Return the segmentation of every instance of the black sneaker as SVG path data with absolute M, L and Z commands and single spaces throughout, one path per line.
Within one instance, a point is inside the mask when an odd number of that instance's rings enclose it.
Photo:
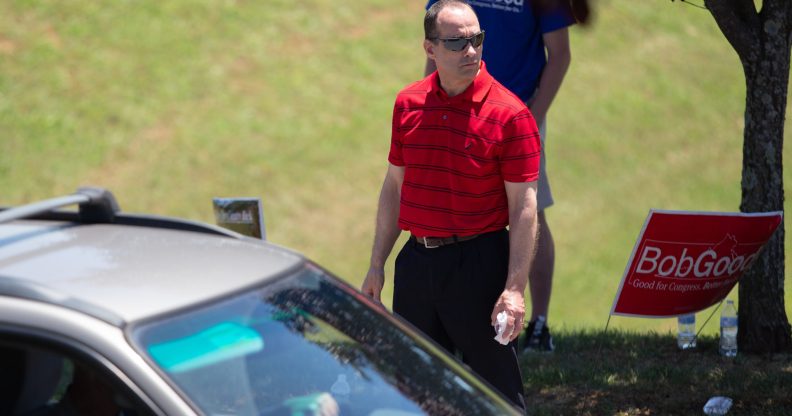
M 540 319 L 540 328 L 537 328 L 537 322 L 533 321 L 529 322 L 520 338 L 522 342 L 522 348 L 519 350 L 523 353 L 528 352 L 554 352 L 554 347 L 553 340 L 548 327 Z

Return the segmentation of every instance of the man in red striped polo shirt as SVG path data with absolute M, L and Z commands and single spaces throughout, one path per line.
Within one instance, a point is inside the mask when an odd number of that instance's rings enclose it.
M 474 11 L 464 2 L 457 0 L 441 0 L 427 10 L 424 22 L 426 56 L 436 64 L 437 70 L 426 78 L 408 86 L 399 93 L 394 106 L 389 164 L 379 199 L 376 228 L 370 267 L 362 287 L 363 292 L 379 301 L 384 282 L 384 265 L 402 229 L 412 234 L 396 258 L 393 309 L 449 351 L 461 351 L 463 361 L 501 391 L 518 406 L 524 408 L 522 381 L 517 361 L 516 343 L 524 318 L 524 296 L 536 235 L 536 185 L 541 147 L 536 123 L 523 102 L 491 77 L 481 59 L 484 37 Z M 506 317 L 503 345 L 494 339 L 494 328 L 499 314 Z

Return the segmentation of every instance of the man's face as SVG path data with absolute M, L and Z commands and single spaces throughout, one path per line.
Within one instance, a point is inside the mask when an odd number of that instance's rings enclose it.
M 424 46 L 427 56 L 434 61 L 437 67 L 443 87 L 450 86 L 468 85 L 478 74 L 483 49 L 483 45 L 474 48 L 470 42 L 466 43 L 463 49 L 459 51 L 452 51 L 446 48 L 442 40 L 429 41 L 425 39 Z M 476 35 L 481 32 L 478 20 L 472 10 L 467 7 L 445 7 L 437 16 L 438 37 L 442 39 L 457 38 L 466 38 Z

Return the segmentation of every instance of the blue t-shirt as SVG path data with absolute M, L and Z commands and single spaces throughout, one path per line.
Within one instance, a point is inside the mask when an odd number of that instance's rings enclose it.
M 537 87 L 541 73 L 546 63 L 546 55 L 542 35 L 572 25 L 575 21 L 568 9 L 561 8 L 539 11 L 531 4 L 531 0 L 467 0 L 476 12 L 481 28 L 486 32 L 483 53 L 483 58 L 491 75 L 525 102 L 533 96 Z M 427 10 L 437 0 L 430 0 L 426 6 Z

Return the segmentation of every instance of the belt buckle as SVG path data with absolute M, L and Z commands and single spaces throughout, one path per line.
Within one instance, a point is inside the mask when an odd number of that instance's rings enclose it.
M 425 248 L 430 249 L 437 248 L 441 246 L 442 245 L 429 245 L 429 244 L 426 237 L 422 237 Z

